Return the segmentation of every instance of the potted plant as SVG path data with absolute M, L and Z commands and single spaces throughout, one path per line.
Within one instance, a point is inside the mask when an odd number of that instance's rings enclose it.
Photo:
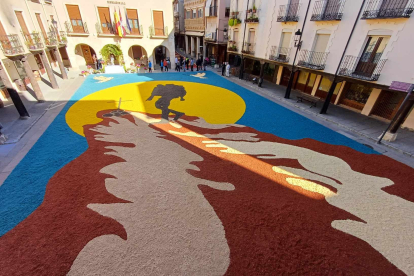
M 237 18 L 236 21 L 235 25 L 241 24 L 242 23 L 240 19 Z
M 136 64 L 137 71 L 139 74 L 140 70 L 141 65 L 140 64 Z
M 231 27 L 235 25 L 235 23 L 234 25 L 235 19 L 231 18 L 232 19 L 229 19 L 228 25 Z
M 87 64 L 87 68 L 90 74 L 91 72 L 92 74 L 93 70 L 92 66 L 88 65 Z
M 253 13 L 256 13 L 257 11 L 257 9 L 255 5 L 254 4 L 252 9 Z
M 89 71 L 84 70 L 84 71 L 81 72 L 81 74 L 83 77 L 87 77 L 85 76 L 89 75 Z
M 147 67 L 144 67 L 144 72 L 147 73 Z

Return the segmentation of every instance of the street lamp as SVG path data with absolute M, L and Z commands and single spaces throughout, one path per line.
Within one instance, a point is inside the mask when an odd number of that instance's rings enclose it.
M 295 33 L 295 37 L 294 39 L 295 43 L 295 47 L 300 48 L 302 43 L 301 39 L 302 35 L 302 33 L 300 29 L 298 29 Z
M 223 31 L 224 39 L 227 39 L 228 37 L 228 31 L 226 27 L 225 27 Z

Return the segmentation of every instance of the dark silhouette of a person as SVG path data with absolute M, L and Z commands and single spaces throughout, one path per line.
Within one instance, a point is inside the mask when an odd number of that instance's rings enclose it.
M 184 113 L 169 109 L 170 101 L 179 97 L 181 101 L 185 101 L 184 96 L 186 95 L 186 91 L 183 86 L 180 86 L 172 84 L 164 85 L 157 85 L 152 92 L 151 96 L 146 101 L 151 101 L 155 97 L 159 96 L 160 97 L 155 103 L 155 107 L 163 112 L 161 118 L 168 120 L 169 118 L 169 114 L 171 113 L 175 114 L 174 120 L 177 121 L 180 117 L 184 115 Z

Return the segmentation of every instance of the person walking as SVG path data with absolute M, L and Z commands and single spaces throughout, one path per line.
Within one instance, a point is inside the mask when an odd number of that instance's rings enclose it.
M 165 59 L 164 62 L 164 67 L 166 72 L 170 71 L 169 70 L 169 65 L 167 59 Z
M 205 60 L 204 58 L 203 65 L 203 70 L 206 71 L 206 69 L 208 62 L 207 57 Z
M 222 76 L 226 75 L 225 74 L 226 66 L 226 62 L 223 62 L 222 67 Z
M 186 61 L 184 58 L 182 61 L 182 65 L 181 63 L 184 72 L 186 72 L 186 63 L 185 65 Z
M 230 65 L 231 64 L 227 63 L 226 70 L 226 76 L 229 77 L 230 73 Z
M 194 60 L 192 57 L 190 63 L 191 68 L 191 72 L 192 70 L 193 72 Z
M 188 71 L 189 69 L 190 59 L 188 58 L 186 58 L 186 65 Z
M 177 55 L 175 58 L 175 71 L 179 71 L 179 65 Z
M 201 64 L 199 57 L 196 61 L 197 72 L 198 70 L 199 72 L 200 62 Z
M 179 73 L 182 68 L 183 61 L 183 57 L 181 56 L 180 55 L 179 64 Z
M 92 55 L 94 56 L 92 56 L 96 71 L 97 70 L 99 70 L 98 64 L 98 60 L 95 54 Z
M 150 60 L 148 64 L 149 72 L 150 74 L 152 71 L 152 63 Z
M 162 62 L 164 62 L 163 59 L 161 59 L 160 64 L 161 72 L 163 72 L 164 63 Z

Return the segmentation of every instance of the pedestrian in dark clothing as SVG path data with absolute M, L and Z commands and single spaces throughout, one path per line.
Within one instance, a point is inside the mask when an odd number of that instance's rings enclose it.
M 196 63 L 197 71 L 199 71 L 201 64 L 201 60 L 199 59 L 201 58 L 197 59 Z
M 208 58 L 204 59 L 203 64 L 203 70 L 206 71 L 206 67 L 208 63 L 207 59 Z
M 226 62 L 223 62 L 222 67 L 222 76 L 226 75 L 225 74 Z
M 189 58 L 186 59 L 186 64 L 187 70 L 189 70 L 189 66 L 190 62 Z

